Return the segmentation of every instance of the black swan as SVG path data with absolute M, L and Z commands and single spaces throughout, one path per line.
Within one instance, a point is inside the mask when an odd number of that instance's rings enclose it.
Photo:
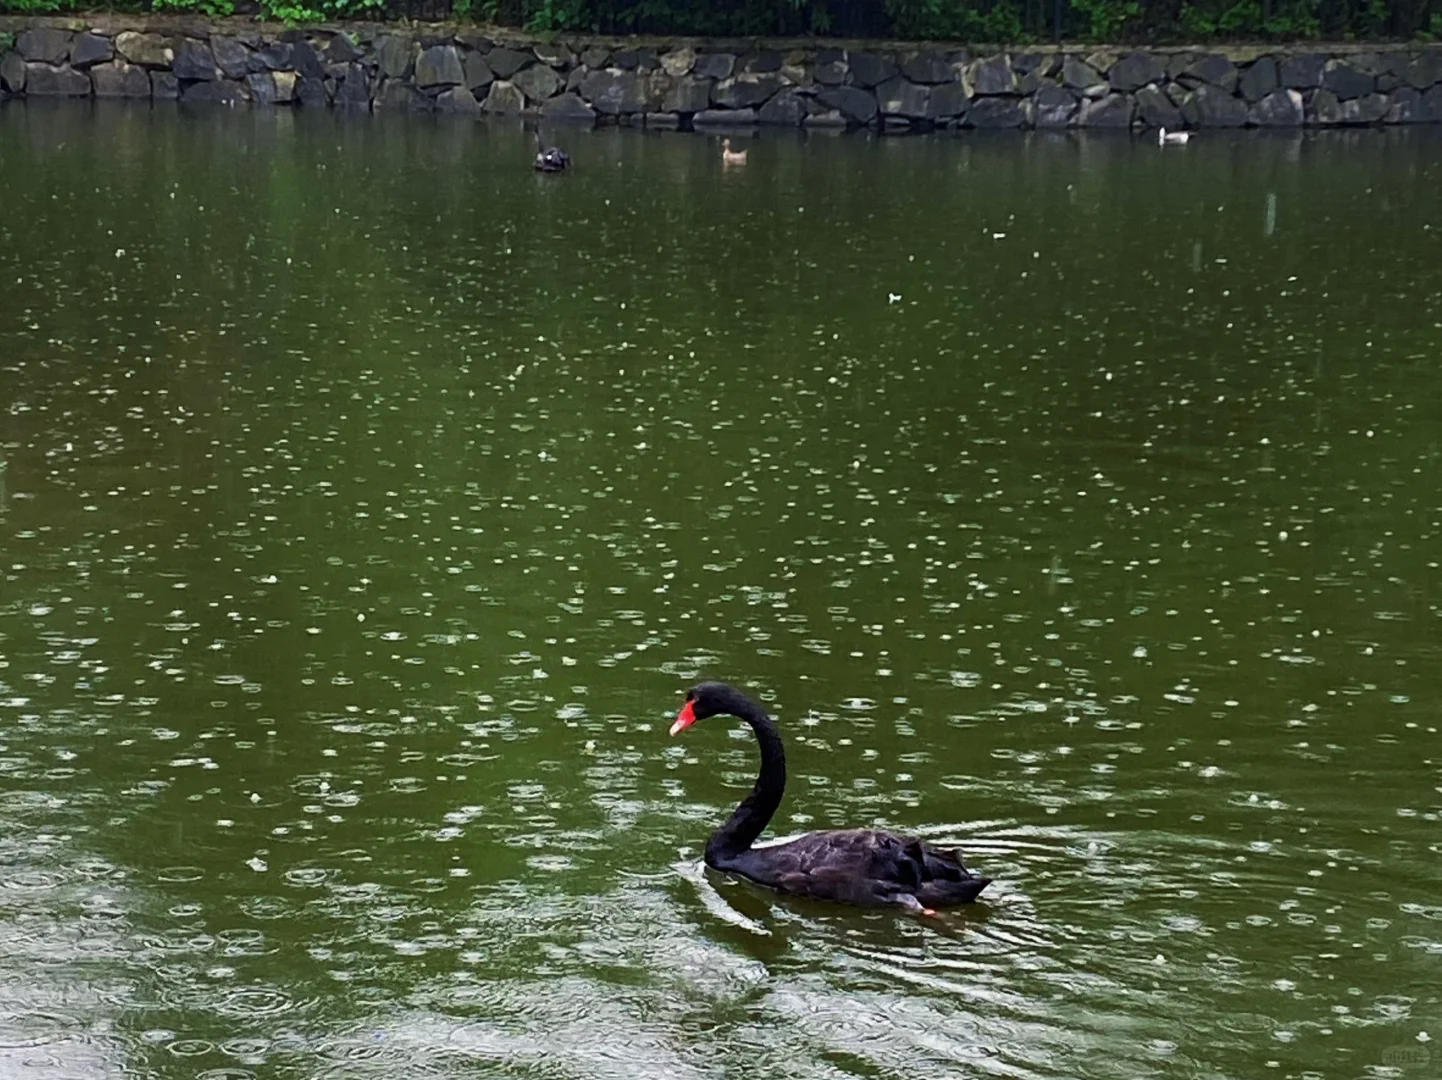
M 702 682 L 687 692 L 685 704 L 669 731 L 673 736 L 700 720 L 719 714 L 734 716 L 751 725 L 761 749 L 761 769 L 753 791 L 709 839 L 705 849 L 705 864 L 789 894 L 869 906 L 894 905 L 923 914 L 935 914 L 934 909 L 973 902 L 991 880 L 969 872 L 957 851 L 939 851 L 920 839 L 869 828 L 810 832 L 793 840 L 760 848 L 752 847 L 775 813 L 783 797 L 786 779 L 785 754 L 779 731 L 762 706 L 732 686 L 718 682 Z
M 535 133 L 537 151 L 533 167 L 538 171 L 547 172 L 559 172 L 569 168 L 570 160 L 568 153 L 558 147 L 546 147 L 538 129 Z

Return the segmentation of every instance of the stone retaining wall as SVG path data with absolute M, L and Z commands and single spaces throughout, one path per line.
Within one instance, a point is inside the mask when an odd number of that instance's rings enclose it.
M 763 125 L 904 128 L 1166 128 L 1442 123 L 1442 45 L 1246 47 L 1223 50 L 1065 47 L 1023 51 L 880 43 L 834 46 L 808 42 L 645 42 L 611 39 L 537 40 L 461 27 L 402 28 L 368 25 L 314 29 L 263 27 L 237 20 L 215 22 L 115 17 L 93 21 L 10 19 L 0 25 L 15 34 L 14 47 L 0 56 L 0 96 L 134 98 L 236 104 L 538 115 L 544 118 L 682 129 Z

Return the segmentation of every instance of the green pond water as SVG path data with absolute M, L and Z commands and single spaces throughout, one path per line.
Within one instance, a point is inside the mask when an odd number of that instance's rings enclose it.
M 710 137 L 557 130 L 575 170 L 535 176 L 518 122 L 12 103 L 0 110 L 0 1070 L 8 1077 L 609 1078 L 1436 1078 L 1442 1058 L 1442 131 L 1207 135 L 1180 149 L 1122 137 L 756 138 L 746 168 L 724 170 Z M 721 718 L 666 737 L 687 686 L 701 676 L 733 680 L 765 699 L 787 735 L 792 783 L 772 833 L 877 823 L 960 848 L 994 882 L 978 905 L 930 920 L 784 899 L 704 870 L 701 848 L 755 776 L 750 732 Z

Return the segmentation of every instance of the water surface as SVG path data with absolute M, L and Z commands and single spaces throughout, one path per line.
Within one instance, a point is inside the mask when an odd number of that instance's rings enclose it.
M 1442 135 L 1413 131 L 1212 135 L 1179 149 L 1118 137 L 760 138 L 745 169 L 722 171 L 713 139 L 613 131 L 557 133 L 577 164 L 562 178 L 531 175 L 528 137 L 512 123 L 29 104 L 0 108 L 0 1061 L 12 1076 L 722 1078 L 1426 1077 L 1442 1057 L 1438 558 L 1442 483 Z M 729 678 L 762 695 L 788 735 L 792 782 L 775 830 L 878 823 L 960 846 L 995 882 L 978 906 L 932 922 L 781 899 L 701 869 L 701 845 L 755 776 L 750 735 L 717 718 L 671 741 L 664 732 L 691 680 Z

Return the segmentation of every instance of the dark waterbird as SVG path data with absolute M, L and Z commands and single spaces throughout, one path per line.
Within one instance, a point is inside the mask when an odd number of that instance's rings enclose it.
M 674 735 L 700 720 L 719 714 L 737 717 L 752 727 L 760 747 L 761 769 L 754 788 L 723 825 L 710 836 L 705 849 L 705 864 L 789 894 L 869 906 L 895 905 L 922 914 L 973 902 L 991 880 L 968 872 L 958 851 L 941 851 L 916 838 L 874 829 L 852 829 L 811 832 L 786 842 L 758 848 L 752 846 L 775 814 L 784 794 L 786 772 L 783 742 L 773 721 L 760 704 L 726 683 L 704 682 L 691 689 L 670 733 Z
M 537 151 L 533 167 L 538 171 L 547 172 L 558 172 L 566 170 L 570 164 L 570 158 L 566 151 L 557 147 L 546 147 L 539 130 L 536 130 L 535 136 Z

